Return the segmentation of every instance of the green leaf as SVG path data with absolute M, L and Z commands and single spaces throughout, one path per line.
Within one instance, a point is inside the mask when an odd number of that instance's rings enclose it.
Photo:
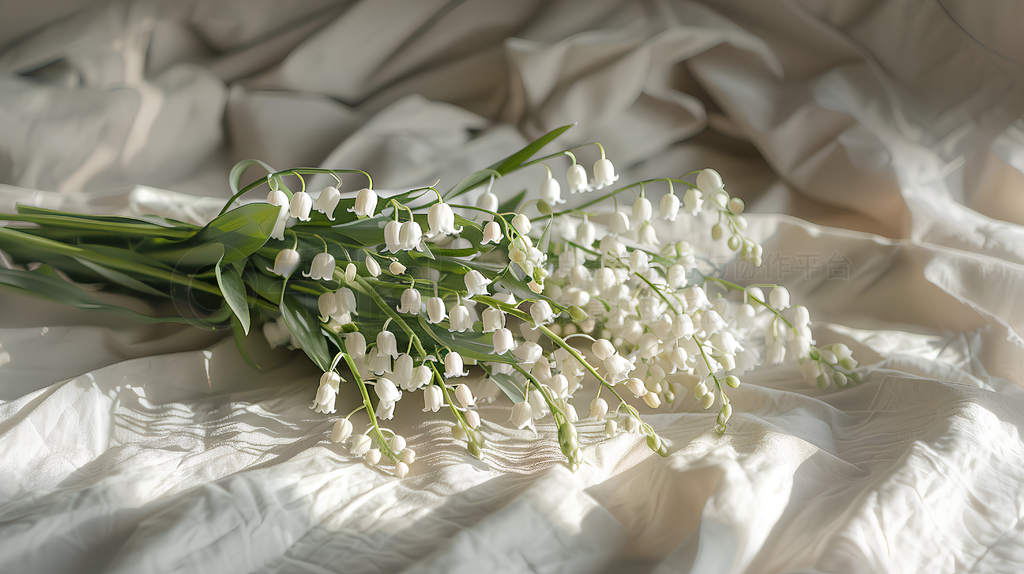
M 216 218 L 186 242 L 185 246 L 198 246 L 209 243 L 224 243 L 224 264 L 247 257 L 262 247 L 267 241 L 276 223 L 280 208 L 266 203 L 250 203 L 232 210 Z
M 0 268 L 0 286 L 20 294 L 63 304 L 90 311 L 105 311 L 145 323 L 173 323 L 188 324 L 207 327 L 209 323 L 218 323 L 228 317 L 230 312 L 222 317 L 223 311 L 201 320 L 181 317 L 153 317 L 141 314 L 130 309 L 109 303 L 57 277 L 47 265 L 36 270 L 31 272 Z
M 522 390 L 514 378 L 506 374 L 498 373 L 493 373 L 489 376 L 504 393 L 513 403 L 523 402 L 525 398 Z
M 503 355 L 495 355 L 491 340 L 492 334 L 464 333 L 452 333 L 444 329 L 436 329 L 428 323 L 423 315 L 418 315 L 419 325 L 439 344 L 458 352 L 464 357 L 486 362 L 511 363 L 516 362 L 509 354 Z
M 45 215 L 79 219 L 89 221 L 137 225 L 155 225 L 160 227 L 194 232 L 201 228 L 192 224 L 151 214 L 143 215 L 137 218 L 124 216 L 88 214 L 64 211 L 29 205 L 18 204 L 15 209 L 19 214 L 28 215 Z
M 165 298 L 170 298 L 169 294 L 158 290 L 124 273 L 114 270 L 80 257 L 74 257 L 78 262 L 101 276 L 109 282 L 118 284 L 133 290 L 153 296 Z
M 242 327 L 244 335 L 248 335 L 250 327 L 250 318 L 245 286 L 238 271 L 233 266 L 222 266 L 218 263 L 215 267 L 217 282 L 227 304 L 234 313 L 235 317 Z
M 490 180 L 492 173 L 502 176 L 514 170 L 519 167 L 548 144 L 576 124 L 570 124 L 551 131 L 532 142 L 514 154 L 498 162 L 486 169 L 474 173 L 463 180 L 444 195 L 446 200 L 454 198 Z
M 525 197 L 527 190 L 524 189 L 512 198 L 500 205 L 497 212 L 500 213 L 506 213 L 515 212 L 519 207 Z
M 281 302 L 280 310 L 287 326 L 303 350 L 318 367 L 325 372 L 329 370 L 331 361 L 326 342 L 320 331 L 319 321 L 314 317 L 292 296 L 286 295 Z

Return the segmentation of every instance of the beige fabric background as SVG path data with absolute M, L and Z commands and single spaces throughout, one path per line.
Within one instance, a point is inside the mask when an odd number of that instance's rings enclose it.
M 491 448 L 484 465 L 451 440 L 448 423 L 422 417 L 414 404 L 399 405 L 400 428 L 421 457 L 403 482 L 366 466 L 326 439 L 332 421 L 306 409 L 317 377 L 303 356 L 287 357 L 275 372 L 255 377 L 219 334 L 167 326 L 145 327 L 3 294 L 0 299 L 0 561 L 13 572 L 621 572 L 1017 572 L 1024 559 L 1024 442 L 1024 340 L 1024 47 L 1018 30 L 1024 11 L 1016 1 L 893 0 L 551 1 L 299 1 L 96 2 L 41 0 L 0 5 L 0 211 L 20 202 L 91 211 L 164 214 L 204 222 L 227 196 L 226 171 L 239 159 L 257 157 L 278 168 L 305 165 L 367 168 L 382 189 L 456 181 L 557 125 L 579 122 L 560 142 L 602 141 L 625 181 L 715 167 L 752 213 L 752 230 L 765 244 L 766 264 L 756 277 L 728 264 L 722 271 L 738 280 L 783 282 L 811 309 L 818 342 L 847 342 L 868 368 L 868 383 L 845 391 L 810 389 L 792 365 L 764 369 L 733 394 L 737 414 L 724 438 L 691 398 L 648 419 L 673 443 L 669 459 L 656 458 L 633 436 L 601 441 L 599 424 L 581 425 L 588 465 L 573 476 L 561 465 L 557 445 L 505 427 L 509 405 L 500 399 L 483 411 Z M 501 192 L 538 189 L 542 169 L 498 181 Z M 662 236 L 701 241 L 703 221 L 662 228 Z M 850 260 L 846 277 L 834 277 L 825 262 L 837 254 Z

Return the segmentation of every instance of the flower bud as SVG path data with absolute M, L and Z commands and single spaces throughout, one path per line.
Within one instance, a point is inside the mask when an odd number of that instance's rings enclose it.
M 492 212 L 496 212 L 499 207 L 499 200 L 497 196 L 489 191 L 487 191 L 478 198 L 476 203 L 476 207 Z
M 638 378 L 631 378 L 626 381 L 625 386 L 637 397 L 643 396 L 647 394 L 647 390 L 644 381 Z
M 710 393 L 705 394 L 701 400 L 701 404 L 702 408 L 706 410 L 714 404 L 715 400 L 715 394 L 712 392 L 708 392 Z
M 435 324 L 439 323 L 446 318 L 446 312 L 443 300 L 439 297 L 432 297 L 428 300 L 427 305 L 428 323 Z
M 708 394 L 708 388 L 705 382 L 701 380 L 694 388 L 694 395 L 697 400 L 701 400 L 705 396 Z
M 371 440 L 368 436 L 360 434 L 362 435 L 355 435 L 352 439 L 349 449 L 350 454 L 354 456 L 363 456 L 370 450 Z
M 609 408 L 607 402 L 602 397 L 597 397 L 592 401 L 590 411 L 590 417 L 598 421 L 603 420 L 607 413 Z
M 372 448 L 366 453 L 365 458 L 366 462 L 371 465 L 375 465 L 379 463 L 381 459 L 381 452 L 379 448 Z
M 712 228 L 712 239 L 716 241 L 721 239 L 723 235 L 724 231 L 723 227 L 720 223 L 716 223 Z
M 740 386 L 741 382 L 739 378 L 733 375 L 730 375 L 726 377 L 725 381 L 729 386 L 733 388 L 737 388 Z
M 745 209 L 745 205 L 742 199 L 737 197 L 732 197 L 729 202 L 728 205 L 731 212 L 738 215 L 742 213 Z
M 531 315 L 536 325 L 545 325 L 552 322 L 554 318 L 553 312 L 550 306 L 546 300 L 538 300 L 533 303 L 530 310 Z
M 615 349 L 611 342 L 606 339 L 599 339 L 592 345 L 592 350 L 595 356 L 599 361 L 603 361 L 615 354 Z
M 334 426 L 330 438 L 331 442 L 339 443 L 348 439 L 352 434 L 353 426 L 350 420 L 346 418 L 342 418 L 337 421 Z
M 437 413 L 443 402 L 443 393 L 439 386 L 431 385 L 423 389 L 424 405 L 423 412 L 431 411 Z
M 516 347 L 512 353 L 518 358 L 519 358 L 522 365 L 529 365 L 531 366 L 537 362 L 542 355 L 543 351 L 542 347 L 536 343 L 531 341 L 526 341 Z
M 661 403 L 660 396 L 656 393 L 650 392 L 643 395 L 643 399 L 646 404 L 651 408 L 656 409 L 660 407 Z
M 569 314 L 573 321 L 580 322 L 588 320 L 588 314 L 580 306 L 576 305 L 571 305 L 568 310 Z
M 293 249 L 283 249 L 277 254 L 272 272 L 283 277 L 288 277 L 293 273 L 300 263 L 300 257 L 298 252 Z
M 458 385 L 456 389 L 456 397 L 462 405 L 464 407 L 470 407 L 475 405 L 475 400 L 469 386 L 463 383 Z
M 396 475 L 399 479 L 403 479 L 407 476 L 409 471 L 409 467 L 407 463 L 401 461 L 396 464 L 396 470 L 395 468 Z
M 352 263 L 348 263 L 346 267 L 345 274 L 345 279 L 346 283 L 353 283 L 356 276 L 357 270 L 356 266 Z
M 724 187 L 722 179 L 718 172 L 710 168 L 706 168 L 699 173 L 696 180 L 697 187 L 706 194 L 712 194 L 721 191 Z
M 526 235 L 530 232 L 532 225 L 530 219 L 523 214 L 520 213 L 513 217 L 512 222 L 513 227 L 522 235 Z

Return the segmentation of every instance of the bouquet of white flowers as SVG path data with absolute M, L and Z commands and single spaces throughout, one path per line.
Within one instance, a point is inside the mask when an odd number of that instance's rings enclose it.
M 644 433 L 651 450 L 666 456 L 666 445 L 625 397 L 630 396 L 656 409 L 691 391 L 706 410 L 718 403 L 718 431 L 724 433 L 733 409 L 725 388 L 740 386 L 740 376 L 763 362 L 780 363 L 788 353 L 797 359 L 806 378 L 822 387 L 861 381 L 847 346 L 814 347 L 807 308 L 790 304 L 787 288 L 773 285 L 742 286 L 702 273 L 687 241 L 659 246 L 644 186 L 663 184 L 669 189 L 659 203 L 661 217 L 673 222 L 681 209 L 692 216 L 711 209 L 719 218 L 710 233 L 749 263 L 761 265 L 762 247 L 744 235 L 743 200 L 730 198 L 717 171 L 706 169 L 679 177 L 648 180 L 612 189 L 618 177 L 602 146 L 590 180 L 571 149 L 533 159 L 570 125 L 550 132 L 508 158 L 470 175 L 443 195 L 433 185 L 382 198 L 373 189 L 371 176 L 359 170 L 300 168 L 278 171 L 254 159 L 238 163 L 229 175 L 233 195 L 218 217 L 202 228 L 166 218 L 83 215 L 28 206 L 0 217 L 18 225 L 0 228 L 0 246 L 17 265 L 0 270 L 0 286 L 86 309 L 107 310 L 150 322 L 182 322 L 215 329 L 233 329 L 240 353 L 253 368 L 262 368 L 251 339 L 262 335 L 270 346 L 300 349 L 324 372 L 310 408 L 333 416 L 340 384 L 355 384 L 363 404 L 337 421 L 329 438 L 375 465 L 386 457 L 403 478 L 416 457 L 403 438 L 378 424 L 393 417 L 396 402 L 420 392 L 425 412 L 447 407 L 455 421 L 454 431 L 474 456 L 483 457 L 485 445 L 473 391 L 461 381 L 473 364 L 512 401 L 510 422 L 521 429 L 551 414 L 561 449 L 574 470 L 582 460 L 575 424 L 579 417 L 572 398 L 589 373 L 600 387 L 586 414 L 604 423 L 609 437 L 620 431 Z M 523 202 L 525 192 L 503 203 L 489 190 L 495 179 L 538 163 L 548 168 L 537 199 Z M 609 191 L 576 208 L 557 211 L 562 189 L 547 163 L 570 161 L 566 181 L 570 193 Z M 588 208 L 630 190 L 635 197 L 631 212 L 613 211 L 604 226 L 593 223 Z M 338 182 L 313 197 L 306 191 L 304 175 L 327 174 Z M 342 175 L 356 173 L 368 182 L 353 198 L 342 199 Z M 268 175 L 239 190 L 242 173 L 255 164 L 266 168 Z M 236 205 L 239 197 L 266 184 L 268 201 Z M 459 204 L 458 197 L 482 185 L 488 188 L 473 205 Z M 352 418 L 363 409 L 369 420 L 364 433 L 353 433 Z M 147 312 L 105 292 L 126 293 L 147 304 Z M 294 193 L 285 184 L 285 177 L 296 177 L 303 189 Z M 539 215 L 529 218 L 523 211 L 532 204 Z M 674 192 L 686 188 L 681 201 Z

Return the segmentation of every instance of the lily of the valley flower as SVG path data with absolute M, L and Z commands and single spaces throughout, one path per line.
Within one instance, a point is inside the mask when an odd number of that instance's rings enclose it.
M 668 221 L 675 221 L 680 208 L 680 202 L 678 198 L 674 193 L 670 193 L 663 196 L 660 202 L 660 214 L 662 218 Z
M 592 191 L 593 188 L 587 183 L 587 175 L 583 166 L 578 164 L 574 164 L 568 168 L 567 175 L 567 181 L 571 194 Z
M 432 297 L 428 300 L 427 305 L 428 323 L 435 324 L 439 323 L 446 318 L 446 312 L 443 300 L 439 297 Z
M 546 300 L 537 300 L 531 307 L 531 315 L 536 325 L 544 325 L 553 322 L 554 316 L 552 309 Z
M 459 304 L 452 308 L 450 315 L 450 322 L 449 331 L 458 332 L 464 332 L 472 328 L 473 323 L 471 314 L 469 310 L 466 306 Z
M 551 177 L 550 177 L 542 183 L 540 191 L 541 199 L 551 205 L 556 205 L 567 202 L 561 197 L 560 185 L 557 180 Z
M 475 269 L 468 272 L 464 278 L 465 284 L 468 292 L 468 296 L 472 297 L 476 295 L 487 295 L 488 293 L 487 286 L 492 282 L 485 278 L 482 273 Z
M 424 401 L 424 407 L 423 412 L 431 411 L 437 413 L 443 402 L 443 393 L 439 386 L 433 385 L 423 389 Z
M 529 218 L 520 213 L 512 218 L 512 225 L 521 235 L 527 235 L 532 228 L 532 224 Z
M 279 190 L 275 190 L 268 193 L 267 202 L 272 205 L 277 206 L 280 208 L 275 225 L 271 233 L 270 238 L 278 240 L 284 241 L 284 230 L 290 216 L 289 200 L 284 191 Z
M 772 307 L 777 310 L 783 310 L 790 306 L 790 295 L 788 289 L 783 286 L 776 286 L 770 293 L 768 297 L 768 301 L 771 306 Z
M 702 207 L 704 199 L 701 191 L 695 188 L 689 188 L 685 194 L 683 199 L 684 209 L 692 215 L 695 216 L 699 213 Z
M 482 313 L 483 332 L 493 332 L 500 328 L 504 327 L 505 323 L 505 317 L 504 312 L 497 308 L 488 308 Z
M 320 383 L 314 404 L 312 406 L 316 412 L 324 414 L 332 414 L 336 411 L 335 404 L 340 382 L 340 376 L 336 373 L 332 371 L 326 372 L 321 376 Z
M 480 244 L 485 245 L 490 242 L 499 243 L 502 237 L 500 224 L 492 220 L 484 226 L 482 243 Z
M 337 421 L 334 426 L 331 433 L 330 438 L 331 442 L 339 443 L 348 439 L 352 434 L 353 426 L 350 420 L 346 418 L 342 418 Z
M 604 398 L 598 397 L 593 400 L 591 404 L 590 417 L 598 421 L 603 420 L 608 411 L 608 405 Z
M 291 216 L 296 218 L 301 221 L 310 221 L 310 214 L 313 203 L 311 196 L 306 191 L 301 191 L 294 194 L 291 199 L 290 206 L 290 212 Z
M 616 212 L 611 215 L 611 218 L 609 224 L 610 231 L 614 234 L 626 234 L 630 229 L 630 224 L 628 216 L 622 212 Z
M 389 271 L 394 275 L 401 275 L 405 273 L 406 267 L 397 260 L 393 260 L 389 266 Z
M 519 429 L 521 429 L 533 422 L 533 410 L 529 402 L 524 400 L 524 401 L 513 405 L 510 421 L 513 424 Z
M 454 213 L 450 205 L 443 203 L 438 203 L 431 206 L 428 211 L 428 222 L 431 237 L 457 234 L 461 232 L 462 228 L 456 228 L 454 224 Z
M 349 208 L 348 212 L 354 212 L 357 216 L 364 217 L 369 217 L 374 215 L 378 198 L 377 194 L 371 189 L 364 188 L 357 193 L 355 204 L 353 208 Z
M 462 357 L 458 352 L 450 351 L 446 356 L 444 360 L 445 370 L 444 377 L 460 377 L 468 375 L 468 371 L 464 370 L 464 365 Z
M 499 200 L 497 196 L 489 191 L 485 191 L 478 199 L 475 206 L 490 212 L 496 212 L 499 206 Z
M 400 400 L 402 393 L 390 379 L 381 376 L 376 382 L 375 387 L 375 391 L 382 404 L 386 409 L 388 405 Z
M 589 222 L 588 216 L 584 215 L 582 223 L 577 228 L 576 237 L 577 243 L 587 248 L 592 246 L 596 238 L 596 230 L 593 224 Z
M 362 435 L 356 435 L 352 437 L 352 441 L 349 447 L 350 454 L 354 456 L 363 456 L 370 450 L 371 444 L 371 440 L 368 436 L 360 434 Z
M 463 383 L 456 386 L 456 397 L 462 406 L 467 408 L 470 407 L 475 406 L 475 399 L 469 386 Z
M 386 224 L 384 234 L 386 246 L 386 250 L 392 253 L 396 253 L 402 250 L 401 235 L 402 224 L 400 222 L 392 220 Z
M 411 288 L 405 290 L 402 295 L 401 303 L 397 310 L 402 313 L 417 314 L 420 312 L 421 302 L 421 296 L 418 290 Z
M 377 335 L 376 342 L 379 353 L 395 358 L 399 356 L 396 339 L 394 333 L 387 331 L 382 331 Z
M 300 257 L 298 252 L 293 249 L 282 249 L 276 256 L 273 270 L 267 269 L 280 276 L 287 277 L 293 273 L 300 263 Z
M 418 222 L 413 221 L 409 221 L 402 224 L 399 235 L 400 249 L 405 250 L 410 250 L 415 249 L 418 251 L 422 250 L 420 243 L 422 239 L 422 230 Z
M 333 280 L 333 275 L 336 265 L 334 256 L 328 253 L 319 253 L 314 258 L 311 264 L 311 268 L 309 273 L 303 272 L 302 275 L 316 280 Z
M 638 224 L 642 222 L 649 222 L 653 214 L 653 208 L 651 202 L 645 196 L 640 196 L 635 201 L 632 208 L 632 219 Z
M 333 186 L 329 186 L 324 188 L 319 196 L 313 204 L 313 209 L 327 216 L 329 220 L 334 221 L 334 212 L 340 200 L 341 195 L 339 190 Z
M 502 355 L 510 350 L 514 347 L 514 342 L 512 334 L 510 330 L 506 328 L 499 328 L 494 331 L 492 338 L 492 341 L 495 355 Z
M 366 343 L 364 335 L 359 332 L 353 332 L 346 335 L 345 340 L 345 344 L 346 350 L 352 358 L 358 360 L 364 358 L 366 353 Z
M 594 182 L 598 191 L 603 188 L 611 185 L 618 180 L 619 176 L 615 174 L 614 166 L 610 160 L 603 158 L 594 163 Z
M 371 277 L 378 277 L 381 272 L 381 268 L 379 264 L 374 257 L 367 256 L 365 263 L 367 270 Z
M 716 194 L 724 189 L 723 181 L 719 173 L 713 169 L 707 168 L 699 173 L 696 179 L 697 186 L 701 191 L 710 196 Z

